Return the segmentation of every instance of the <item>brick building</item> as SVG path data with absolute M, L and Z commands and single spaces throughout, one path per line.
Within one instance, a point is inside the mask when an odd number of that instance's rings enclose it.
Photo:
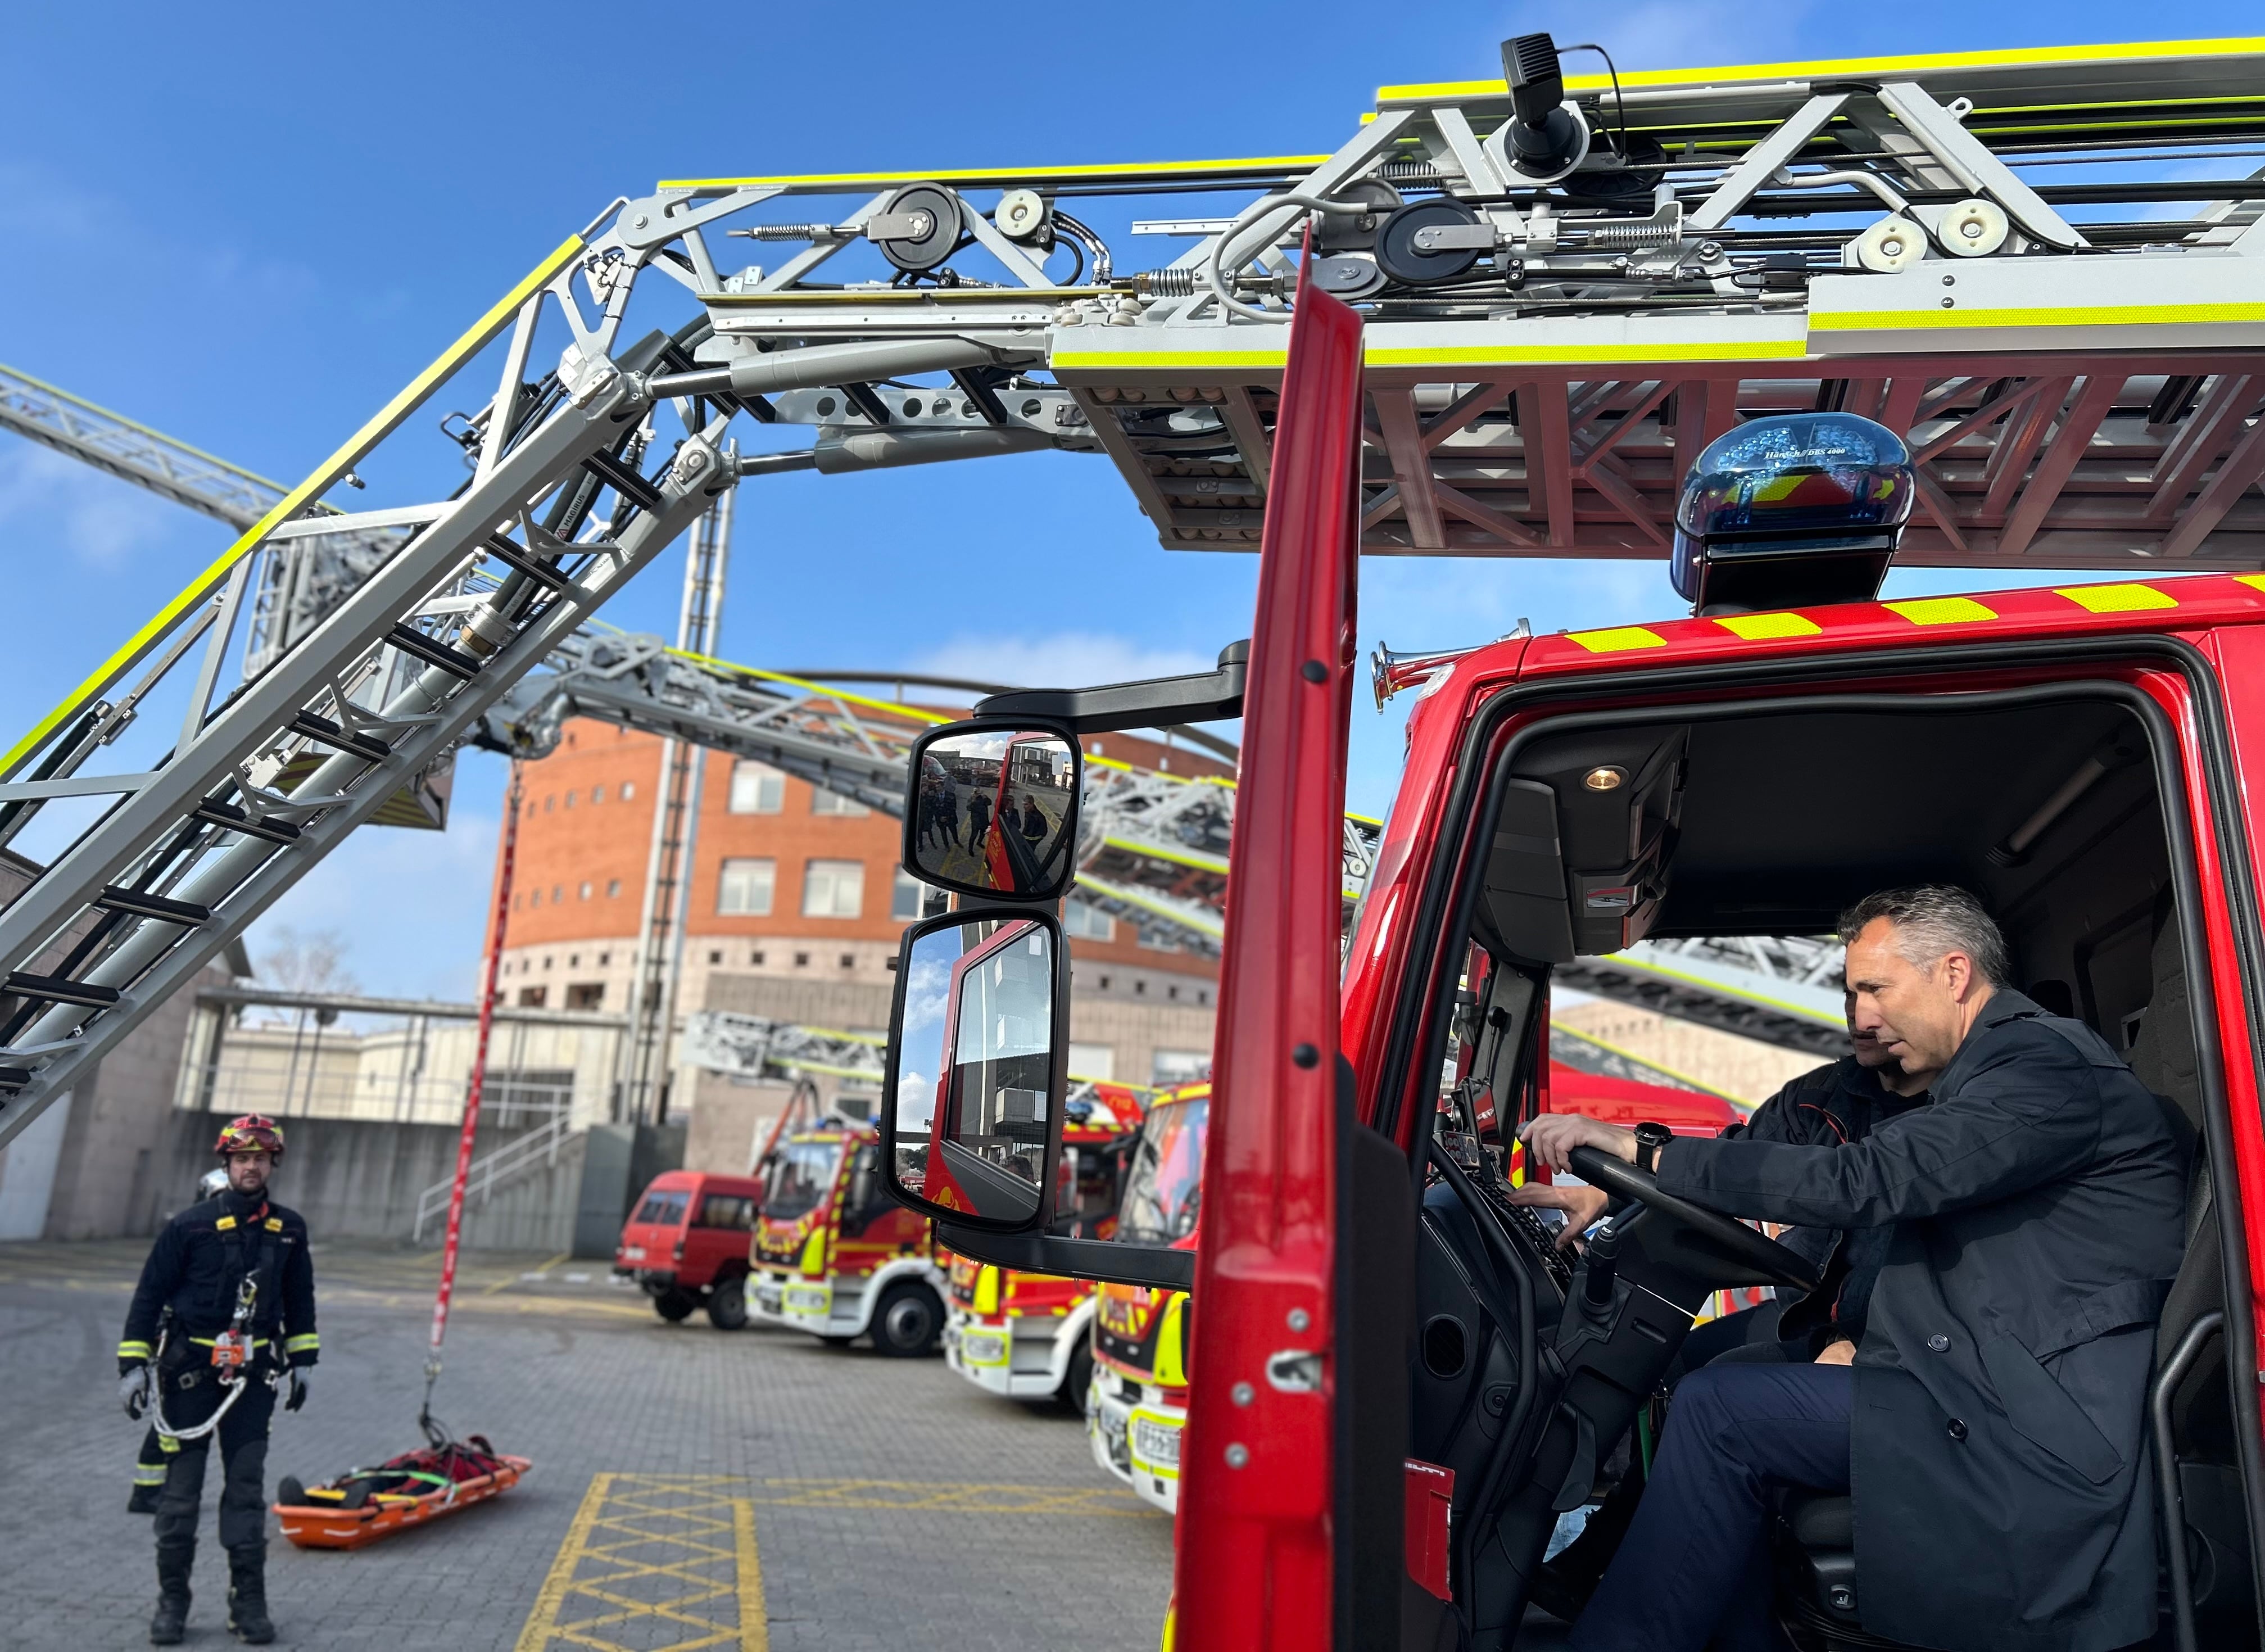
M 899 935 L 919 913 L 923 888 L 899 870 L 899 821 L 761 765 L 705 753 L 690 879 L 679 1011 L 717 1008 L 840 1029 L 880 1032 L 886 1025 Z M 525 765 L 515 887 L 499 982 L 510 1003 L 617 1011 L 628 1006 L 660 778 L 660 739 L 596 722 L 572 721 L 553 755 Z M 1073 954 L 1073 1072 L 1147 1085 L 1198 1077 L 1209 1062 L 1218 970 L 1209 958 L 1155 943 L 1074 899 L 1064 909 Z M 745 1134 L 739 1114 L 767 1112 L 779 1098 L 750 1096 L 713 1074 L 678 1074 L 671 1113 L 691 1103 L 696 1159 L 728 1160 Z M 1182 746 L 1116 733 L 1088 740 L 1088 753 L 1191 776 L 1231 775 L 1231 766 Z M 720 1132 L 711 1153 L 698 1152 L 702 1137 Z

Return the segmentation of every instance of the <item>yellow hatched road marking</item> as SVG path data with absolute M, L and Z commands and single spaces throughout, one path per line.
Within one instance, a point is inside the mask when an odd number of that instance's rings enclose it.
M 296 487 L 292 490 L 0 759 L 0 778 L 11 777 L 56 730 L 81 711 L 156 647 L 188 614 L 213 595 L 236 567 L 274 529 L 315 503 L 417 408 L 432 390 L 494 338 L 524 303 L 586 245 L 578 235 L 562 244 Z
M 712 1647 L 768 1652 L 768 1629 L 752 1501 L 731 1491 L 746 1484 L 743 1476 L 597 1474 L 568 1530 L 517 1642 L 517 1652 L 548 1652 L 560 1644 L 605 1652 L 696 1652 Z M 589 1612 L 591 1602 L 608 1609 Z

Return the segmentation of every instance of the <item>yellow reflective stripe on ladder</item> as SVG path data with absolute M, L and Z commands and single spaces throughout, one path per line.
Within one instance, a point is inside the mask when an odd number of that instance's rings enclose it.
M 585 248 L 578 235 L 563 243 L 304 480 L 287 495 L 0 758 L 0 781 L 13 777 L 47 740 L 157 647 L 173 629 L 219 589 L 236 566 L 273 531 L 317 501 L 409 416 L 432 390 L 492 341 L 534 295 Z

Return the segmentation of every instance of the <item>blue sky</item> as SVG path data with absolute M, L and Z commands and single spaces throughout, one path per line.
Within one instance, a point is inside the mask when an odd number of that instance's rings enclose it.
M 1861 7 L 1653 0 L 1620 10 L 1566 5 L 1247 4 L 1221 14 L 1037 5 L 688 8 L 394 4 L 382 7 L 28 7 L 11 17 L 0 196 L 13 254 L 0 264 L 0 359 L 270 476 L 295 480 L 535 261 L 613 199 L 669 177 L 1318 152 L 1340 143 L 1381 83 L 1493 75 L 1501 37 L 1537 28 L 1606 43 L 1624 68 L 2123 40 L 2138 32 L 2128 11 L 2087 0 Z M 768 666 L 929 667 L 1022 680 L 1097 680 L 1200 666 L 1248 627 L 1255 560 L 1162 552 L 1103 461 L 1044 454 L 859 477 L 767 477 L 742 491 L 721 652 Z M 222 527 L 0 434 L 0 550 L 9 571 L 10 644 L 0 651 L 0 724 L 19 732 L 227 542 Z M 342 931 L 367 989 L 466 996 L 471 989 L 503 765 L 474 754 L 460 767 L 455 822 L 446 836 L 366 831 L 295 891 L 267 922 Z M 1485 640 L 1526 615 L 1543 630 L 1673 611 L 1659 564 L 1373 560 L 1364 569 L 1361 642 L 1423 649 Z M 1021 627 L 966 607 L 937 572 L 972 559 L 1059 595 Z M 1356 712 L 1352 802 L 1373 810 L 1388 802 L 1400 747 L 1399 718 Z M 615 603 L 607 618 L 639 630 L 671 627 L 681 558 L 672 555 Z M 2149 33 L 2198 38 L 2254 27 L 2254 0 L 2202 0 Z

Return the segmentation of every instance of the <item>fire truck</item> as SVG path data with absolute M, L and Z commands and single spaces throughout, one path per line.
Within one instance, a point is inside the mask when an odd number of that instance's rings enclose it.
M 1178 1509 L 1179 1466 L 1188 1394 L 1186 1357 L 1193 1316 L 1190 1294 L 1118 1284 L 1099 1285 L 1093 1323 L 1092 1391 L 1087 1403 L 1089 1443 L 1096 1463 L 1154 1507 L 1172 1514 Z M 1153 1110 L 1131 1168 L 1118 1231 L 1130 1242 L 1165 1242 L 1195 1248 L 1211 1086 L 1205 1084 L 1177 1091 Z M 1720 1095 L 1591 1073 L 1552 1062 L 1547 1109 L 1600 1117 L 1653 1120 L 1680 1134 L 1714 1136 L 1744 1115 Z M 1524 1179 L 1522 1149 L 1513 1149 L 1504 1170 L 1512 1182 Z
M 1067 1407 L 1085 1407 L 1094 1370 L 1089 1335 L 1096 1290 L 1093 1283 L 954 1258 L 950 1266 L 950 1297 L 944 1343 L 947 1363 L 962 1375 L 991 1392 L 1022 1400 L 1052 1399 Z M 1066 1235 L 1110 1239 L 1116 1231 L 1128 1158 L 1143 1116 L 1137 1093 L 1126 1087 L 1099 1082 L 1069 1103 L 1072 1121 L 1064 1129 L 1061 1176 L 1074 1183 L 1074 1195 L 1064 1192 L 1056 1207 L 1073 1212 L 1055 1226 Z
M 2265 734 L 2265 576 L 2219 572 L 1883 600 L 1879 586 L 1931 481 L 1894 432 L 1840 411 L 1756 411 L 1695 453 L 1679 499 L 1673 576 L 1686 615 L 1496 643 L 1428 660 L 1409 723 L 1406 768 L 1347 946 L 1342 832 L 1363 423 L 1363 318 L 1314 286 L 1308 257 L 1289 326 L 1252 640 L 1216 673 L 1183 682 L 1001 695 L 979 703 L 972 729 L 1052 733 L 1073 754 L 1087 733 L 1231 703 L 1245 723 L 1198 1248 L 1052 1238 L 1045 1185 L 966 1214 L 923 1202 L 916 1177 L 892 1175 L 898 1195 L 940 1216 L 956 1253 L 1197 1298 L 1202 1334 L 1176 1349 L 1184 1392 L 1173 1632 L 1183 1652 L 1278 1646 L 1509 1648 L 1559 1509 L 1575 1506 L 1717 1291 L 1819 1283 L 1794 1251 L 1592 1148 L 1574 1150 L 1573 1170 L 1613 1194 L 1617 1243 L 1572 1261 L 1502 1188 L 1511 1134 L 1543 1105 L 1544 1040 L 1555 972 L 1658 940 L 1821 935 L 1867 891 L 1923 877 L 1963 884 L 1995 913 L 2032 996 L 2088 1023 L 2188 1122 L 2208 1175 L 2192 1183 L 2189 1248 L 2153 1335 L 2147 1408 L 2115 1424 L 2151 1464 L 2146 1517 L 2163 1527 L 2171 1629 L 2181 1646 L 2248 1643 L 2264 1482 L 2248 1204 L 2265 1196 L 2265 1145 L 2254 1125 L 2265 1070 L 2265 931 L 2256 895 L 2258 745 Z M 1803 1496 L 1773 1530 L 1772 1610 L 1805 1647 L 1911 1645 L 1916 1601 L 1861 1591 L 1850 1498 Z M 1045 1053 L 1059 1093 L 1069 1000 L 1049 880 L 913 925 L 899 975 L 1016 937 L 1022 1019 L 999 1052 L 1026 1091 Z M 963 1047 L 947 1115 L 916 1137 L 976 1131 L 994 1101 L 983 1052 Z M 1482 1083 L 1493 1117 L 1468 1158 L 1437 1128 L 1446 1073 Z M 2131 363 L 2119 357 L 2097 404 L 2114 411 Z M 2249 430 L 2242 484 L 2265 462 L 2265 432 Z M 1039 1087 L 1022 1111 L 1060 1129 Z M 884 1106 L 884 1166 L 902 1152 Z
M 928 1219 L 889 1197 L 878 1172 L 878 1133 L 872 1127 L 842 1120 L 787 1132 L 772 1150 L 763 1204 L 750 1245 L 749 1312 L 757 1322 L 807 1331 L 838 1347 L 868 1335 L 877 1353 L 908 1358 L 932 1351 L 943 1327 L 946 1278 Z

